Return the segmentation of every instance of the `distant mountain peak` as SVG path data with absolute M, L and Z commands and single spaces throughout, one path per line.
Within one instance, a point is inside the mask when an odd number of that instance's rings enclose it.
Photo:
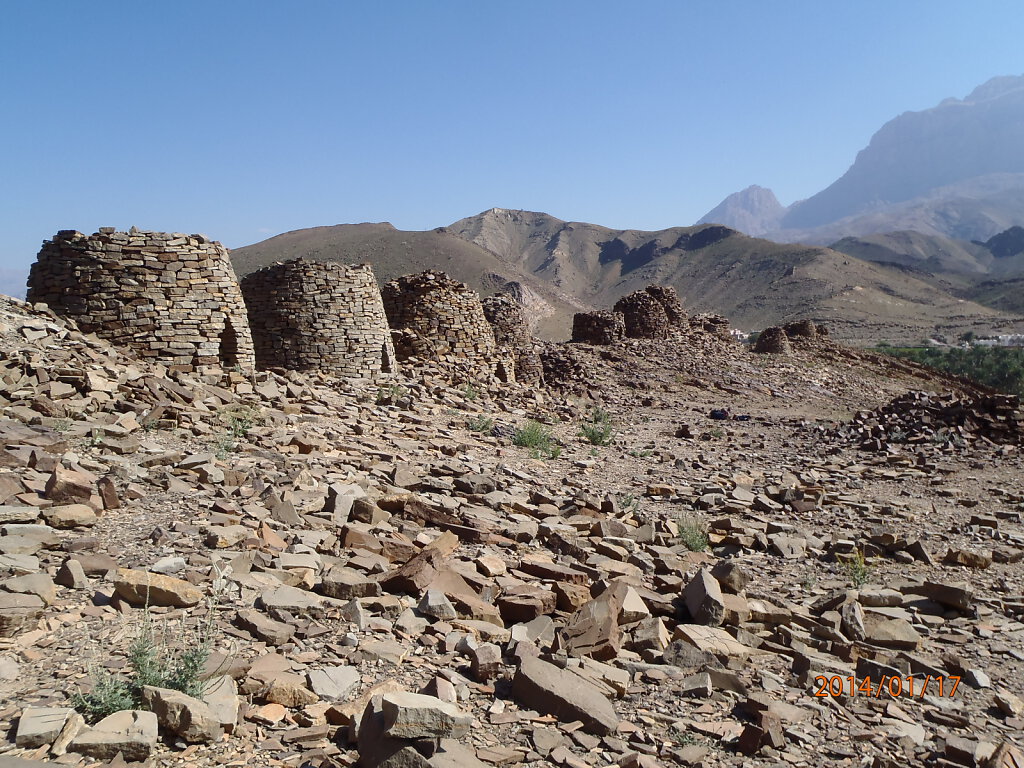
M 711 223 L 721 224 L 752 236 L 757 236 L 775 229 L 787 209 L 779 203 L 772 190 L 756 185 L 752 185 L 741 191 L 731 194 L 697 222 L 697 225 Z
M 1024 89 L 1024 75 L 1017 76 L 1009 75 L 993 77 L 973 90 L 963 101 L 967 103 L 975 103 L 1001 97 L 1019 89 Z

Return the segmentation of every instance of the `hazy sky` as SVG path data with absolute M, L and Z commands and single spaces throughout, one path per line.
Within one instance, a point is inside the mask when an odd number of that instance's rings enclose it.
M 495 206 L 545 211 L 561 218 L 648 229 L 693 223 L 728 194 L 755 183 L 773 188 L 784 204 L 809 196 L 839 177 L 881 124 L 904 111 L 929 108 L 948 96 L 962 97 L 993 75 L 1024 73 L 1024 3 L 929 0 L 632 2 L 591 0 L 349 2 L 5 0 L 0 7 L 0 270 L 25 269 L 46 237 L 65 227 L 91 232 L 104 225 L 205 233 L 235 248 L 293 228 L 384 219 L 404 229 L 431 229 Z

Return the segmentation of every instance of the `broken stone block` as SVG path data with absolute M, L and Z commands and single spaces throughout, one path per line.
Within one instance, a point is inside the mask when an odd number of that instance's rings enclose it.
M 291 673 L 283 672 L 272 677 L 261 693 L 262 697 L 269 703 L 275 703 L 290 708 L 302 707 L 317 703 L 319 699 L 314 693 L 305 687 L 305 680 L 297 675 Z
M 158 737 L 158 717 L 152 712 L 136 710 L 125 710 L 113 714 L 101 720 L 93 727 L 79 734 L 70 745 L 70 750 L 91 757 L 102 760 L 111 760 L 120 752 L 126 761 L 139 762 L 147 760 L 156 744 Z
M 710 626 L 720 626 L 723 622 L 725 614 L 725 606 L 719 584 L 708 569 L 702 567 L 690 581 L 684 589 L 683 596 L 690 615 L 694 622 Z
M 329 701 L 339 701 L 345 699 L 360 683 L 361 677 L 357 668 L 350 666 L 336 666 L 312 670 L 307 673 L 307 680 L 309 687 L 319 698 Z
M 59 585 L 72 589 L 86 589 L 90 588 L 90 583 L 82 566 L 81 562 L 75 559 L 69 558 L 60 567 L 55 577 L 55 583 Z
M 15 741 L 17 747 L 27 749 L 33 749 L 46 745 L 51 745 L 57 739 L 64 727 L 68 717 L 74 710 L 66 707 L 26 707 L 19 718 Z
M 159 725 L 166 730 L 178 736 L 188 743 L 207 743 L 217 741 L 222 733 L 220 719 L 208 705 L 202 701 L 175 690 L 146 686 L 143 690 L 143 698 L 150 710 L 156 715 Z
M 455 608 L 445 594 L 439 590 L 435 589 L 428 589 L 417 606 L 417 611 L 424 615 L 443 621 L 450 621 L 458 617 Z
M 0 638 L 12 637 L 24 631 L 35 629 L 36 625 L 43 612 L 45 605 L 42 599 L 35 595 L 0 592 Z
M 950 565 L 959 565 L 976 569 L 985 569 L 992 565 L 993 559 L 991 553 L 985 553 L 975 552 L 967 550 L 950 548 L 943 559 L 944 563 Z
M 8 592 L 19 594 L 30 594 L 39 597 L 47 605 L 51 605 L 56 599 L 56 589 L 54 583 L 46 573 L 34 573 L 7 579 L 0 583 L 0 588 Z
M 221 726 L 229 732 L 233 730 L 238 720 L 239 708 L 238 688 L 234 679 L 227 675 L 222 675 L 210 679 L 202 700 L 211 710 Z
M 562 722 L 582 721 L 585 732 L 604 735 L 614 732 L 618 725 L 619 719 L 613 707 L 596 686 L 570 671 L 563 670 L 538 658 L 524 658 L 513 680 L 512 695 L 521 706 L 555 716 Z
M 294 636 L 295 628 L 292 624 L 276 621 L 268 617 L 258 610 L 252 609 L 244 609 L 237 612 L 237 622 L 239 626 L 249 632 L 257 638 L 271 645 L 280 645 L 288 642 Z
M 95 481 L 93 477 L 77 471 L 58 466 L 50 476 L 46 483 L 44 493 L 46 498 L 58 504 L 67 504 L 88 503 L 94 491 Z
M 368 578 L 362 573 L 351 568 L 338 566 L 330 569 L 322 577 L 318 589 L 322 594 L 335 599 L 351 600 L 366 597 L 380 596 L 382 592 L 380 584 Z
M 585 604 L 572 615 L 563 631 L 563 644 L 566 652 L 574 656 L 588 656 L 600 660 L 614 658 L 619 652 L 621 646 L 622 632 L 619 626 L 618 617 L 621 610 L 621 596 L 609 588 L 596 598 Z
M 723 561 L 716 564 L 711 570 L 711 574 L 719 583 L 723 591 L 735 594 L 741 594 L 749 581 L 749 576 L 745 570 L 735 562 L 727 561 Z
M 436 698 L 419 694 L 402 692 L 385 693 L 382 698 L 382 707 L 386 735 L 393 738 L 411 739 L 460 738 L 468 734 L 472 721 L 472 717 L 462 712 L 453 704 L 444 702 Z
M 916 649 L 920 643 L 921 638 L 911 624 L 903 618 L 886 618 L 869 615 L 865 616 L 864 623 L 865 633 L 864 640 L 871 644 L 889 648 L 912 650 Z
M 77 527 L 89 527 L 95 525 L 99 518 L 95 511 L 89 506 L 85 504 L 71 504 L 51 507 L 43 511 L 43 516 L 47 524 L 56 529 L 69 529 Z
M 189 582 L 172 577 L 124 568 L 118 568 L 115 579 L 115 590 L 118 596 L 135 606 L 155 606 L 190 607 L 199 603 L 203 598 L 203 592 Z
M 503 670 L 501 647 L 492 643 L 485 643 L 470 651 L 471 673 L 476 681 L 485 682 L 500 675 Z

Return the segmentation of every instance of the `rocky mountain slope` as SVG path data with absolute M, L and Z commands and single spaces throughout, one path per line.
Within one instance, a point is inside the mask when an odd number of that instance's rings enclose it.
M 385 222 L 316 227 L 289 232 L 232 251 L 232 262 L 239 277 L 275 262 L 301 257 L 345 263 L 371 263 L 380 284 L 403 275 L 434 269 L 450 273 L 485 297 L 499 291 L 511 292 L 536 317 L 540 333 L 551 336 L 563 333 L 573 313 L 585 306 L 576 297 L 518 269 L 514 263 L 498 259 L 495 254 L 448 232 L 444 228 L 428 231 L 402 231 Z
M 543 766 L 949 765 L 1006 768 L 1024 761 L 1024 709 L 1019 682 L 1024 671 L 1024 422 L 1015 402 L 904 362 L 848 349 L 824 339 L 795 339 L 791 355 L 757 355 L 724 336 L 684 327 L 666 341 L 631 341 L 607 347 L 552 346 L 566 373 L 543 388 L 451 388 L 427 369 L 406 371 L 378 393 L 320 374 L 169 374 L 24 305 L 3 301 L 0 315 L 0 762 L 55 760 L 70 767 L 124 759 L 168 766 Z M 149 625 L 179 648 L 204 631 L 211 651 L 197 696 L 146 688 L 146 707 L 88 724 L 70 708 L 73 692 L 95 692 L 100 678 L 129 679 L 133 642 Z M 547 424 L 556 451 L 517 446 L 510 438 L 530 417 Z M 615 429 L 601 445 L 580 436 L 598 406 Z
M 826 243 L 840 238 L 909 229 L 924 233 L 970 240 L 984 240 L 1010 226 L 1024 223 L 1021 212 L 1024 199 L 1024 144 L 1019 140 L 1024 126 L 1024 77 L 995 77 L 961 100 L 949 98 L 930 110 L 904 113 L 885 124 L 871 139 L 842 178 L 816 194 L 764 219 L 764 190 L 757 196 L 732 196 L 700 221 L 718 223 L 743 229 L 743 224 L 754 224 L 760 233 L 778 241 Z
M 830 249 L 797 245 L 784 245 L 750 237 L 721 226 L 679 227 L 661 231 L 616 230 L 585 223 L 564 221 L 543 213 L 492 209 L 452 224 L 449 230 L 496 254 L 499 258 L 597 306 L 610 306 L 618 297 L 655 282 L 675 286 L 687 306 L 697 311 L 713 311 L 729 316 L 740 328 L 755 329 L 808 316 L 830 325 L 839 338 L 860 342 L 904 340 L 914 342 L 935 331 L 957 334 L 969 329 L 1017 327 L 1020 320 L 953 296 L 924 276 L 848 257 Z

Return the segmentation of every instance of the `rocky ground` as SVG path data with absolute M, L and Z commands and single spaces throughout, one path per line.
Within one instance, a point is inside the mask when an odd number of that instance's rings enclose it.
M 169 375 L 19 302 L 4 301 L 0 317 L 0 759 L 79 765 L 147 761 L 153 765 L 578 766 L 725 765 L 1024 766 L 1024 547 L 1021 415 L 1014 403 L 912 365 L 818 341 L 797 342 L 791 355 L 758 355 L 698 326 L 670 341 L 548 348 L 546 360 L 559 389 L 446 383 L 425 365 L 382 389 L 301 373 Z M 94 701 L 137 673 L 141 637 L 167 656 L 210 651 L 186 692 L 140 684 L 129 709 L 103 719 L 71 706 L 90 690 Z M 522 448 L 511 437 L 530 419 L 545 424 L 553 441 Z M 580 432 L 594 422 L 611 430 L 607 446 L 591 444 Z

